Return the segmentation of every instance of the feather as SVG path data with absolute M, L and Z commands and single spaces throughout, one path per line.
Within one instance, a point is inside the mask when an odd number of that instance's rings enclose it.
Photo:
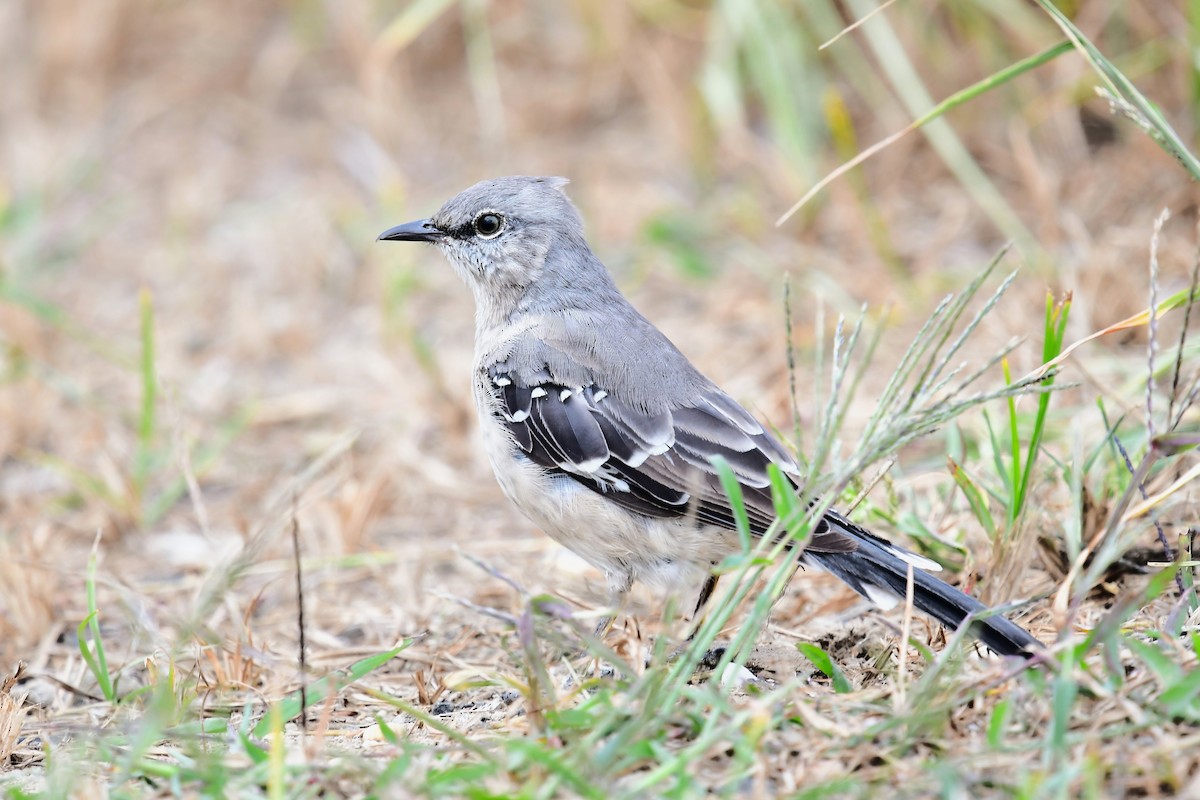
M 672 411 L 672 420 L 676 430 L 676 439 L 685 431 L 693 437 L 732 451 L 745 452 L 757 449 L 755 441 L 727 418 L 698 408 L 683 408 Z
M 758 436 L 764 432 L 762 427 L 756 419 L 740 405 L 723 392 L 717 390 L 703 393 L 699 401 L 735 425 L 744 433 L 751 436 Z

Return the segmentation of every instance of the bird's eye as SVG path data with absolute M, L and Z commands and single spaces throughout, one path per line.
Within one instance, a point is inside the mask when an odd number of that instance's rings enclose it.
M 478 236 L 485 239 L 489 239 L 493 238 L 499 234 L 503 228 L 504 222 L 504 217 L 498 213 L 492 212 L 484 212 L 475 218 L 473 226 Z

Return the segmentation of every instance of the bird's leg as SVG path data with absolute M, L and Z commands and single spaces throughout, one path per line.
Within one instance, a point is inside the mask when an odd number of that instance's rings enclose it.
M 609 572 L 607 576 L 609 587 L 609 603 L 612 613 L 600 619 L 595 630 L 595 638 L 602 640 L 607 636 L 622 608 L 626 597 L 632 586 L 633 576 L 631 572 Z
M 719 578 L 716 574 L 710 574 L 706 579 L 700 591 L 694 610 L 692 631 L 687 641 L 691 641 L 695 637 L 696 633 L 703 623 L 703 617 L 700 615 L 707 605 L 713 594 L 718 584 Z
M 711 598 L 718 584 L 719 578 L 716 574 L 710 574 L 706 579 L 702 587 L 697 600 L 693 616 L 698 617 Z

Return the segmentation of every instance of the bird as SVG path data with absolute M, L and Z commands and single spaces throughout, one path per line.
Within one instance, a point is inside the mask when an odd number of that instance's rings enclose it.
M 803 471 L 787 447 L 751 413 L 697 369 L 679 349 L 626 299 L 586 240 L 581 215 L 566 193 L 564 177 L 511 176 L 482 181 L 451 198 L 433 216 L 388 228 L 378 240 L 434 244 L 475 296 L 473 391 L 483 446 L 501 490 L 534 525 L 605 574 L 615 615 L 635 581 L 667 591 L 700 585 L 697 615 L 718 586 L 714 567 L 742 547 L 735 516 L 714 459 L 724 459 L 739 484 L 751 534 L 760 538 L 773 534 L 775 514 L 768 471 L 772 464 L 799 488 Z M 803 566 L 825 569 L 882 609 L 896 606 L 905 596 L 911 569 L 914 607 L 953 629 L 989 607 L 933 575 L 940 564 L 888 542 L 834 510 L 827 510 L 814 527 L 799 560 Z M 970 631 L 997 655 L 1029 657 L 1041 645 L 1028 631 L 998 613 L 972 620 Z M 596 633 L 606 634 L 612 615 L 604 617 Z

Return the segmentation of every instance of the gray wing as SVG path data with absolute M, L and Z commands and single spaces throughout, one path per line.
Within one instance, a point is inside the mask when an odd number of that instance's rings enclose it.
M 714 386 L 697 394 L 689 403 L 657 412 L 642 411 L 599 385 L 567 386 L 555 381 L 547 369 L 518 376 L 499 363 L 487 369 L 487 385 L 496 400 L 497 413 L 522 451 L 541 467 L 565 474 L 631 511 L 655 518 L 690 517 L 701 523 L 733 529 L 736 525 L 730 504 L 711 459 L 723 456 L 740 484 L 751 532 L 762 537 L 775 518 L 767 469 L 773 462 L 788 476 L 800 475 L 793 457 L 746 410 Z M 820 522 L 808 548 L 820 552 L 850 552 L 858 547 L 853 537 L 862 530 L 836 515 Z

